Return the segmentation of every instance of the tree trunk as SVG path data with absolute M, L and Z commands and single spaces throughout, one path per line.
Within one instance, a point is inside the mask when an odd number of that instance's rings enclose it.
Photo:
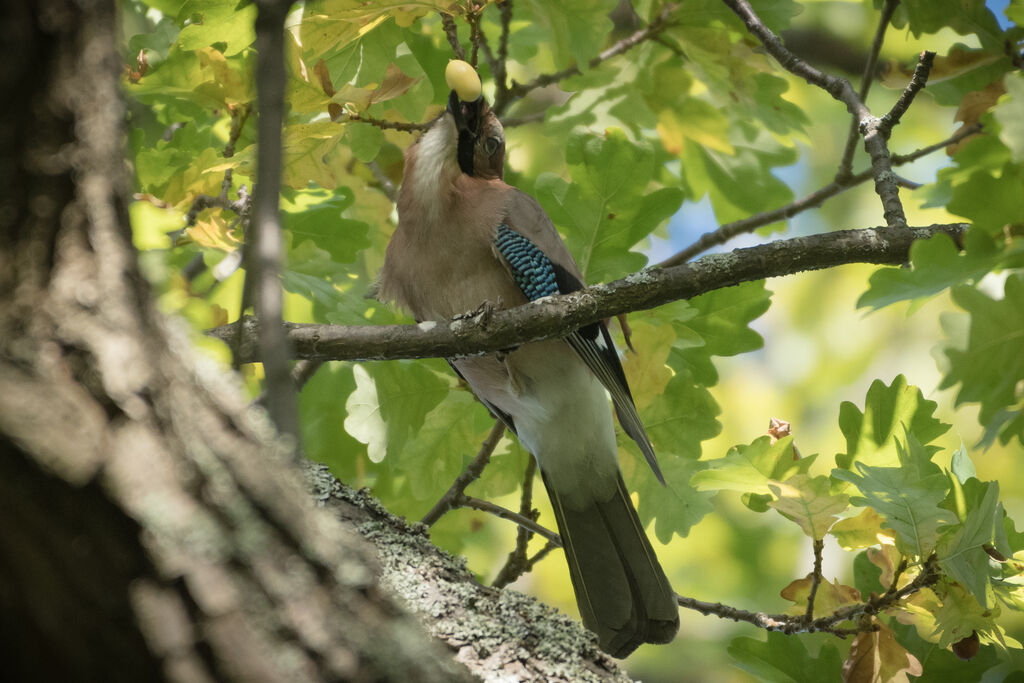
M 122 150 L 123 105 L 119 93 L 115 3 L 108 0 L 5 2 L 2 91 L 7 99 L 1 123 L 0 301 L 0 646 L 5 680 L 452 680 L 469 675 L 376 585 L 374 553 L 360 538 L 311 506 L 286 444 L 277 439 L 261 415 L 249 410 L 235 381 L 193 359 L 186 335 L 158 316 L 136 264 L 126 209 L 129 186 Z
M 4 51 L 0 66 L 0 91 L 7 97 L 0 119 L 0 655 L 4 680 L 249 681 L 448 681 L 469 678 L 464 662 L 478 675 L 544 678 L 553 670 L 538 651 L 565 667 L 582 665 L 580 679 L 622 678 L 617 669 L 579 629 L 546 613 L 527 613 L 525 598 L 483 589 L 453 564 L 434 567 L 449 582 L 435 600 L 476 616 L 478 630 L 433 628 L 449 642 L 447 651 L 377 581 L 383 564 L 392 587 L 401 590 L 401 553 L 377 554 L 402 539 L 427 564 L 442 556 L 424 537 L 373 506 L 334 502 L 334 516 L 314 508 L 288 442 L 276 436 L 262 413 L 248 408 L 235 378 L 193 356 L 187 333 L 159 315 L 137 266 L 126 209 L 131 187 L 122 152 L 123 105 L 119 93 L 115 3 L 111 0 L 37 0 L 5 3 L 0 19 Z M 567 649 L 556 650 L 535 631 L 547 622 L 562 624 Z M 318 488 L 338 492 L 337 484 L 318 469 L 313 471 Z M 423 620 L 436 624 L 450 612 L 427 609 Z M 374 540 L 378 552 L 353 530 L 356 524 Z M 373 521 L 396 532 L 388 536 L 366 525 Z

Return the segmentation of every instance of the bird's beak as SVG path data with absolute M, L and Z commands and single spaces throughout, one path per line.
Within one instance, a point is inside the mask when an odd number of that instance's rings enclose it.
M 464 102 L 460 100 L 456 92 L 451 90 L 448 100 L 447 111 L 452 115 L 459 133 L 467 133 L 474 139 L 479 136 L 484 100 L 482 95 L 472 102 Z

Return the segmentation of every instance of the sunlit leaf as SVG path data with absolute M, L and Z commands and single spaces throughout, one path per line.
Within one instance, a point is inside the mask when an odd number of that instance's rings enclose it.
M 768 484 L 769 488 L 777 499 L 768 504 L 788 518 L 799 524 L 804 533 L 813 539 L 820 540 L 837 520 L 836 515 L 848 508 L 849 500 L 845 494 L 831 494 L 829 477 L 821 476 L 812 478 L 805 474 L 797 474 L 780 483 Z
M 829 615 L 842 607 L 860 603 L 860 592 L 853 587 L 841 584 L 836 580 L 831 581 L 821 580 L 815 595 L 814 610 L 814 616 L 819 617 Z M 812 577 L 808 576 L 793 581 L 780 591 L 780 597 L 795 603 L 787 612 L 791 614 L 804 614 L 813 581 Z
M 829 533 L 835 537 L 840 547 L 849 550 L 865 548 L 879 544 L 879 535 L 891 536 L 891 531 L 881 527 L 885 519 L 870 507 L 865 507 L 857 516 L 844 519 L 837 522 L 830 528 Z
M 921 477 L 915 472 L 903 467 L 875 467 L 856 462 L 854 471 L 836 469 L 832 472 L 833 477 L 853 484 L 862 496 L 851 496 L 850 502 L 855 505 L 869 505 L 885 518 L 887 526 L 897 532 L 897 538 L 908 551 L 923 559 L 934 550 L 939 537 L 940 526 L 957 522 L 954 514 L 938 506 L 946 496 L 949 486 L 948 479 L 940 472 Z
M 847 442 L 847 452 L 836 455 L 836 464 L 841 468 L 850 468 L 857 462 L 873 465 L 890 465 L 898 462 L 896 439 L 903 436 L 905 428 L 912 432 L 921 443 L 927 444 L 947 431 L 950 427 L 932 416 L 937 403 L 925 399 L 918 388 L 908 385 L 904 376 L 898 375 L 888 387 L 880 379 L 873 382 L 867 393 L 864 412 L 859 411 L 852 403 L 844 402 L 840 408 L 839 423 Z M 927 451 L 934 452 L 938 448 L 925 445 Z

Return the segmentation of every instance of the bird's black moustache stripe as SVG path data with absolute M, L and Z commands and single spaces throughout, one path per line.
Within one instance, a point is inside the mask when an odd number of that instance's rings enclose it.
M 459 166 L 463 173 L 473 176 L 474 172 L 474 152 L 476 136 L 465 130 L 460 130 L 459 135 L 457 151 L 457 157 Z

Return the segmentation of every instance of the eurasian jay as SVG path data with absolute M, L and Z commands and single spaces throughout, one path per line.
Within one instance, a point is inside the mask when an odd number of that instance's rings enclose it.
M 624 431 L 637 443 L 659 479 L 664 484 L 650 441 L 638 416 L 617 353 L 604 323 L 593 323 L 566 338 L 526 344 L 508 353 L 450 360 L 452 366 L 484 404 L 509 428 L 535 457 L 554 510 L 583 624 L 597 634 L 602 650 L 623 658 L 644 642 L 666 643 L 674 638 L 680 624 L 675 596 L 641 525 L 619 471 L 615 433 L 608 398 L 609 393 Z M 503 127 L 482 97 L 466 103 L 452 90 L 446 110 L 405 153 L 404 177 L 398 201 L 398 226 L 388 246 L 378 285 L 380 299 L 395 302 L 420 321 L 449 319 L 487 303 L 511 308 L 545 296 L 582 289 L 582 274 L 546 213 L 534 198 L 503 182 L 505 147 Z

